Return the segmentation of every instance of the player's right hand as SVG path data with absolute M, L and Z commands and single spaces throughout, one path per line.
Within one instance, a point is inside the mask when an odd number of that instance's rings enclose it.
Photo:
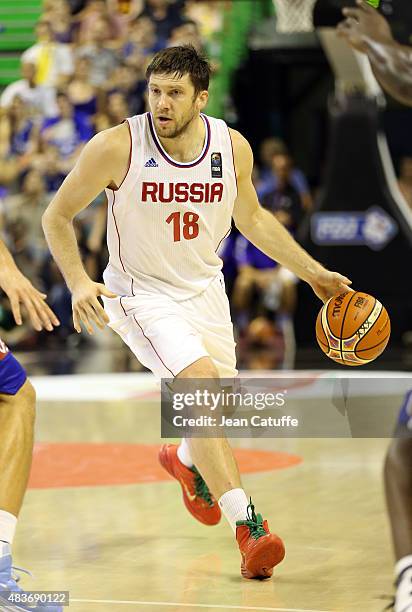
M 92 323 L 94 323 L 98 328 L 103 329 L 110 320 L 99 300 L 98 297 L 103 295 L 109 298 L 116 298 L 117 295 L 108 290 L 104 284 L 95 282 L 89 279 L 77 283 L 72 289 L 72 299 L 73 321 L 74 327 L 77 332 L 81 334 L 81 324 L 83 324 L 89 334 L 94 334 Z

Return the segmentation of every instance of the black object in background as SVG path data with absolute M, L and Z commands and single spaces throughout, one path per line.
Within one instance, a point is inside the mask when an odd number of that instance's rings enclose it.
M 376 101 L 359 96 L 345 98 L 331 103 L 330 114 L 330 133 L 328 151 L 328 163 L 322 188 L 315 207 L 315 213 L 363 213 L 376 207 L 396 223 L 397 232 L 375 250 L 366 244 L 346 244 L 338 243 L 329 246 L 325 240 L 322 245 L 314 241 L 316 231 L 308 226 L 302 240 L 308 251 L 329 269 L 341 272 L 351 278 L 355 290 L 364 291 L 377 297 L 386 307 L 392 320 L 392 344 L 400 343 L 403 333 L 411 329 L 412 313 L 412 277 L 410 273 L 410 264 L 412 253 L 412 231 L 389 187 L 381 154 L 378 145 L 378 136 L 381 131 L 380 122 L 380 110 Z M 304 309 L 306 320 L 311 316 L 314 322 L 319 305 L 309 300 L 304 304 L 300 304 Z

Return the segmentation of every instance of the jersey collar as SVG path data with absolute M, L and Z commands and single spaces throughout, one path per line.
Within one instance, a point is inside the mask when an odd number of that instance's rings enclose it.
M 200 115 L 205 124 L 206 132 L 206 137 L 202 152 L 198 158 L 190 162 L 183 163 L 175 161 L 174 159 L 170 157 L 161 144 L 154 127 L 152 116 L 150 112 L 147 115 L 150 131 L 154 142 L 157 148 L 164 159 L 174 167 L 183 168 L 190 168 L 195 166 L 202 162 L 206 156 L 210 147 L 211 135 L 211 128 L 207 116 L 201 113 Z

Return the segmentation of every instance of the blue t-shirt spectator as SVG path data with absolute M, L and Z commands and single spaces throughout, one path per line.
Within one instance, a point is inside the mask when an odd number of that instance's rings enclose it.
M 239 267 L 246 266 L 246 265 L 261 270 L 274 268 L 278 266 L 278 263 L 276 262 L 261 251 L 243 236 L 239 235 L 236 240 L 234 252 L 235 259 Z
M 264 168 L 261 172 L 256 188 L 259 199 L 263 198 L 271 192 L 276 191 L 278 184 L 278 178 L 272 171 L 270 168 Z M 292 168 L 290 176 L 290 185 L 301 195 L 309 193 L 310 189 L 306 177 L 300 169 Z
M 60 112 L 58 116 L 44 119 L 41 129 L 41 134 L 44 141 L 48 144 L 52 145 L 57 148 L 61 157 L 69 157 L 81 143 L 86 142 L 93 136 L 93 129 L 89 118 L 83 112 L 75 112 L 71 103 L 65 94 L 59 94 L 57 97 L 57 103 Z

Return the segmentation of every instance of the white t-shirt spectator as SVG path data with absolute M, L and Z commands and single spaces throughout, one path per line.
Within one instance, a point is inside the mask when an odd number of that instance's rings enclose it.
M 37 69 L 37 84 L 45 86 L 57 86 L 59 75 L 68 76 L 74 73 L 74 63 L 71 49 L 68 45 L 61 43 L 36 43 L 22 54 L 21 60 L 35 65 Z
M 24 102 L 34 110 L 34 112 L 46 117 L 53 117 L 58 113 L 55 97 L 55 91 L 53 87 L 48 87 L 40 86 L 30 87 L 29 82 L 25 79 L 21 79 L 12 83 L 5 88 L 0 98 L 0 107 L 5 108 L 10 106 L 15 96 L 19 96 Z

